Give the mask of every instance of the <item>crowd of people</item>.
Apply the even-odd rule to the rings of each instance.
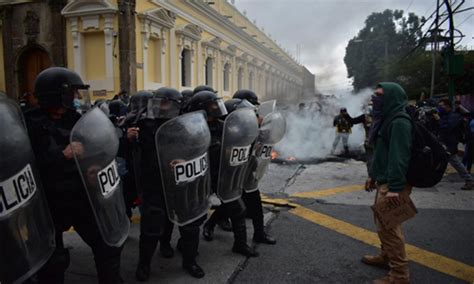
[[[465,182],[461,189],[466,190],[472,190],[474,187],[474,181],[471,175],[472,163],[474,156],[474,114],[463,107],[459,99],[454,100],[454,106],[452,101],[447,98],[429,99],[417,102],[415,105],[406,105],[406,113],[409,114],[413,121],[418,122],[422,125],[430,132],[444,145],[449,156],[449,162]],[[372,162],[373,148],[373,144],[369,143],[369,135],[373,118],[373,102],[371,101],[366,109],[366,113],[356,117],[351,117],[348,113],[346,108],[341,108],[340,113],[334,119],[334,127],[336,127],[336,134],[331,154],[334,154],[341,139],[343,143],[345,156],[349,153],[348,141],[353,125],[362,124],[366,132],[365,147],[368,169]],[[458,149],[460,144],[464,145],[464,152]]]
[[[35,93],[23,96],[19,104],[0,94],[0,131],[9,134],[0,138],[1,169],[0,206],[0,229],[2,233],[1,255],[17,256],[12,259],[0,258],[0,282],[64,283],[64,275],[70,263],[69,251],[63,244],[63,233],[72,227],[93,252],[99,283],[123,283],[120,268],[121,253],[128,234],[133,207],[140,211],[140,233],[135,278],[141,282],[148,281],[153,273],[152,259],[158,247],[162,257],[173,258],[174,252],[171,242],[174,225],[181,235],[175,248],[182,254],[182,268],[193,277],[202,278],[206,274],[197,261],[200,235],[207,241],[213,241],[216,224],[234,234],[232,252],[249,257],[259,257],[258,252],[248,243],[245,217],[251,218],[254,229],[253,242],[274,245],[277,241],[265,232],[259,183],[269,165],[273,146],[284,137],[286,126],[285,118],[275,109],[275,101],[262,103],[252,90],[238,90],[230,100],[225,101],[208,85],[181,92],[167,86],[154,91],[139,91],[129,97],[124,91],[111,100],[97,100],[91,110],[85,95],[88,88],[78,74],[66,68],[52,67],[40,72],[35,82]],[[470,114],[458,103],[454,106],[449,99],[422,102],[410,108],[404,89],[396,83],[379,83],[365,114],[353,119],[344,107],[333,121],[338,132],[332,148],[334,154],[341,138],[345,153],[349,153],[348,140],[353,125],[362,123],[366,130],[365,146],[368,157],[366,191],[377,191],[376,204],[389,203],[395,206],[410,196],[414,184],[412,178],[414,156],[424,158],[426,150],[419,140],[419,125],[443,144],[446,158],[466,182],[461,189],[470,190],[474,185],[470,172],[474,150],[474,123]],[[379,255],[362,257],[364,263],[389,269],[388,275],[374,283],[409,283],[409,271],[401,223],[389,228],[382,225],[377,214],[374,219],[382,246]],[[208,219],[210,194],[215,194],[221,202]],[[458,144],[466,143],[463,162],[458,156]]]
[[[64,283],[64,274],[70,263],[69,251],[63,244],[63,233],[72,227],[93,251],[99,283],[121,283],[120,263],[122,248],[127,237],[133,208],[138,207],[141,215],[136,280],[146,282],[153,273],[152,259],[158,247],[163,257],[171,258],[174,254],[171,238],[174,226],[178,225],[180,236],[176,248],[182,255],[182,268],[193,277],[202,278],[206,274],[197,261],[201,226],[204,222],[203,239],[212,242],[215,225],[220,224],[225,229],[232,231],[234,236],[232,252],[249,257],[258,257],[258,252],[248,243],[245,217],[251,218],[254,226],[253,242],[275,245],[276,241],[264,231],[263,212],[258,185],[269,163],[272,146],[284,136],[286,124],[282,115],[275,111],[275,101],[261,104],[256,94],[249,90],[239,90],[226,103],[210,86],[201,86],[182,92],[166,87],[153,91],[140,91],[130,96],[123,92],[111,100],[97,100],[92,109],[87,110],[83,93],[89,88],[75,72],[61,67],[52,67],[41,72],[36,79],[34,94],[25,96],[20,104],[24,115],[18,115],[20,108],[16,103],[3,97],[0,102],[5,120],[18,123],[5,125],[3,131],[24,132],[23,139],[12,142],[12,136],[2,142],[6,149],[22,144],[24,153],[31,153],[31,159],[17,159],[23,168],[25,164],[33,169],[32,182],[45,189],[38,194],[36,223],[44,228],[40,233],[21,238],[21,225],[15,223],[21,221],[17,214],[29,214],[27,203],[23,203],[26,209],[12,208],[3,240],[11,245],[3,244],[2,255],[24,254],[24,262],[9,262],[0,259],[0,282],[8,283],[20,280],[32,283]],[[6,159],[2,161],[2,175],[18,176],[18,170]],[[213,192],[222,202],[208,219],[209,197]],[[26,244],[36,237],[44,240],[33,246]],[[32,224],[25,224],[33,232]],[[3,170],[10,167],[14,173]]]

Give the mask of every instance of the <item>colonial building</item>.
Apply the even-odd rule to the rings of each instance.
[[[4,90],[10,97],[17,97],[26,92],[33,92],[34,77],[42,70],[50,66],[65,66],[74,70],[91,86],[92,99],[109,98],[123,90],[133,93],[137,90],[146,89],[153,90],[163,86],[170,86],[181,90],[193,88],[198,85],[210,85],[225,97],[230,97],[237,89],[246,88],[251,89],[264,98],[277,98],[281,100],[295,100],[307,89],[314,94],[314,76],[296,61],[231,3],[224,0],[209,1],[203,0],[56,0],[31,1],[20,0],[3,0],[0,4],[1,17],[0,26],[0,91]]]

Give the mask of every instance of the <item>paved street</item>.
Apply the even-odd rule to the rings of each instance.
[[[375,193],[367,193],[361,189],[367,172],[362,162],[352,160],[344,162],[328,162],[316,165],[293,165],[272,164],[261,186],[264,197],[269,232],[279,240],[276,246],[257,245],[261,257],[248,259],[231,253],[232,234],[216,229],[216,239],[210,243],[202,240],[198,260],[206,272],[206,278],[196,281],[181,270],[181,257],[177,254],[171,261],[156,254],[150,283],[347,283],[367,283],[384,275],[385,271],[367,266],[359,262],[362,255],[369,253],[377,253],[378,242],[370,206],[373,202]],[[410,264],[412,283],[453,283],[474,282],[474,230],[472,221],[474,217],[474,192],[461,191],[462,182],[451,168],[441,183],[431,189],[414,189],[412,197],[419,211],[418,215],[404,225]],[[91,253],[74,232],[66,233],[66,245],[71,247],[72,263],[67,276],[68,283],[86,283],[94,281],[95,271]],[[122,275],[126,283],[135,283],[134,276],[137,260],[138,238],[138,216],[135,216],[130,236],[125,246],[122,258]],[[248,223],[250,240],[252,226]],[[174,238],[179,233],[175,230]]]

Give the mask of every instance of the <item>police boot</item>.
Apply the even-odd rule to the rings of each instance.
[[[246,226],[244,217],[240,217],[238,218],[233,218],[231,219],[234,236],[234,244],[232,250],[235,254],[236,253],[243,255],[247,257],[256,257],[260,255],[255,251],[252,247],[248,246],[247,241],[247,237]]]
[[[214,230],[215,226],[223,217],[223,210],[222,206],[220,206],[214,211],[208,220],[204,223],[203,230],[203,236],[206,241],[212,241],[214,237]]]
[[[136,272],[136,279],[141,282],[147,282],[150,276],[150,270],[151,260],[158,244],[158,238],[154,237],[150,237],[140,236],[139,251],[139,261]]]
[[[205,275],[205,273],[203,269],[199,266],[195,260],[191,262],[183,262],[183,269],[187,271],[192,277],[197,278],[203,278]]]

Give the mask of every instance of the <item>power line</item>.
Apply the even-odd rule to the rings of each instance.
[[[470,15],[464,19],[461,23],[456,26],[459,27],[463,24],[470,18],[473,16],[474,16],[474,14],[472,14]]]
[[[408,6],[408,7],[404,10],[408,12],[414,1],[415,0],[411,0],[411,1]]]

